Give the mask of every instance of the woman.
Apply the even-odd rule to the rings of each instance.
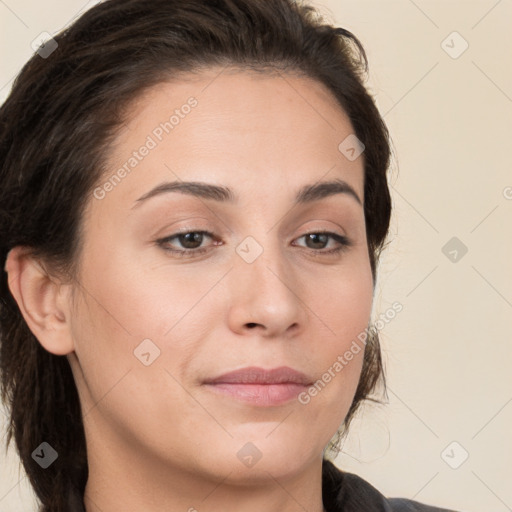
[[[6,269],[2,276],[1,359],[2,395],[11,412],[9,440],[13,437],[43,511],[238,510],[247,511],[440,511],[410,500],[388,499],[360,477],[340,471],[329,460],[361,402],[370,397],[383,379],[378,335],[369,323],[378,259],[387,234],[391,208],[386,176],[390,153],[388,132],[362,81],[367,59],[359,41],[348,31],[322,24],[313,9],[288,0],[153,1],[111,0],[97,5],[44,47],[25,65],[0,113],[0,258]]]

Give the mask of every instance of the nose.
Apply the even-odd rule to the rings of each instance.
[[[231,330],[239,334],[256,334],[261,337],[268,338],[279,338],[295,336],[304,329],[308,316],[306,303],[308,298],[302,297],[303,290],[298,270],[292,266],[280,249],[266,247],[262,254],[250,263],[237,255],[235,257],[235,268],[230,272],[229,291],[228,320]]]

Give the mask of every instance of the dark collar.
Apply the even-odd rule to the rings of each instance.
[[[322,498],[326,512],[455,512],[443,509],[427,506],[411,500],[401,499],[388,499],[370,484],[360,477],[354,474],[341,471],[332,463],[324,459],[322,466]],[[83,497],[77,492],[71,492],[68,497],[68,512],[85,512]]]
[[[322,494],[324,506],[327,512],[366,512],[375,511],[390,512],[392,511],[385,497],[376,489],[370,484],[361,478],[354,474],[341,471],[332,463],[324,459],[322,467]]]
[[[369,483],[357,475],[339,470],[335,465],[324,459],[322,469],[322,485],[323,501],[326,512],[454,512],[456,511],[429,506],[412,500],[401,498],[387,498]]]

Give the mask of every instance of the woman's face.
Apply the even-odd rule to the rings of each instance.
[[[188,80],[160,84],[139,99],[113,146],[108,173],[92,194],[83,219],[83,241],[71,329],[75,351],[69,356],[84,412],[90,470],[100,465],[138,462],[137,470],[154,466],[207,477],[238,479],[290,475],[322,457],[323,449],[343,422],[353,398],[361,371],[363,351],[353,351],[351,361],[344,356],[369,322],[373,290],[365,230],[363,160],[350,137],[354,129],[332,95],[320,84],[305,78],[223,71],[216,68]],[[205,384],[221,375],[249,367],[268,369],[288,367],[304,374],[308,383],[323,382],[316,394],[308,392],[308,387],[293,384],[241,383],[241,379],[220,379],[224,384]],[[305,188],[336,181],[347,185],[304,193]]]

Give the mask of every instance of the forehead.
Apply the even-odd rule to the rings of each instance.
[[[323,179],[341,178],[351,185],[363,200],[363,156],[354,160],[348,160],[338,147],[346,138],[353,135],[353,128],[348,117],[332,94],[323,84],[310,78],[282,73],[265,74],[234,69],[212,68],[200,73],[190,74],[157,85],[148,90],[129,106],[125,123],[119,132],[108,161],[108,170],[103,178],[104,182],[122,168],[122,180],[111,188],[115,189],[106,199],[125,204],[132,203],[149,187],[164,181],[205,181],[229,186],[243,194],[255,195],[260,191],[267,194],[269,190],[290,190],[290,195],[304,184]]]

